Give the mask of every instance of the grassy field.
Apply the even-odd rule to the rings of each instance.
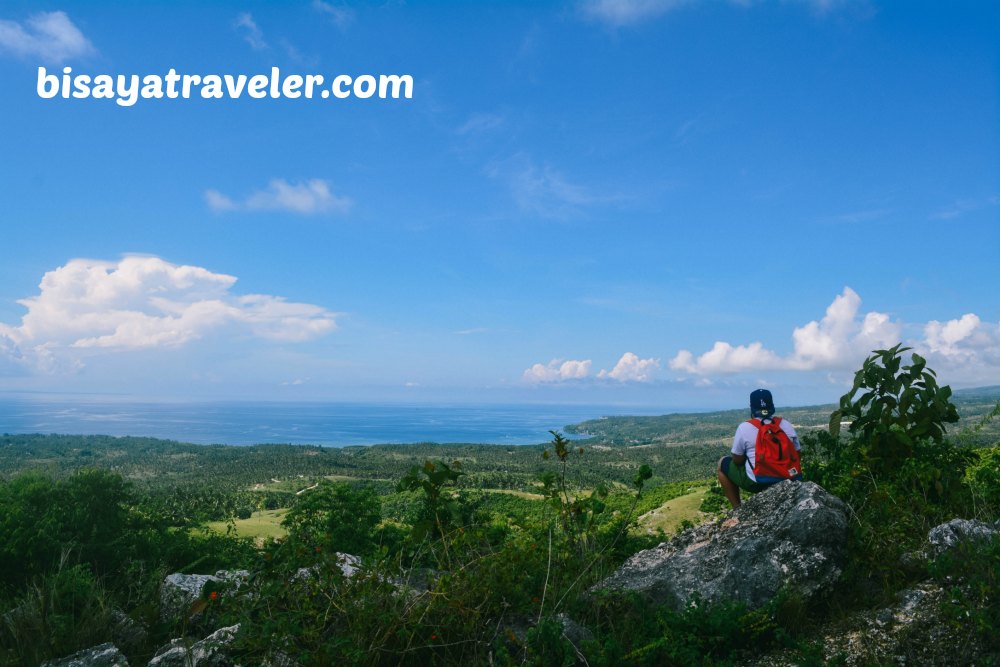
[[[673,499],[667,502],[660,507],[644,514],[638,518],[638,531],[651,534],[661,529],[665,534],[670,535],[677,531],[683,521],[688,520],[695,524],[701,523],[708,516],[699,510],[705,496],[709,490],[708,486],[695,489],[690,493]]]
[[[237,536],[259,539],[280,538],[284,537],[287,532],[280,524],[288,510],[283,509],[254,512],[249,519],[235,519],[235,527]],[[217,521],[206,524],[208,528],[222,534],[226,534],[230,524],[223,521]]]

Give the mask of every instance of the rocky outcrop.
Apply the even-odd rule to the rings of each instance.
[[[754,609],[764,605],[787,585],[806,598],[828,589],[838,580],[846,556],[847,512],[845,504],[814,483],[786,481],[753,496],[723,519],[687,530],[657,547],[637,553],[612,575],[590,589],[629,590],[644,593],[656,603],[682,609],[694,594],[704,601],[736,600]]]
[[[250,574],[244,570],[231,571],[221,570],[214,575],[173,573],[167,576],[161,587],[160,619],[168,622],[185,617],[189,612],[194,602],[201,598],[205,586],[210,582],[233,585],[237,588]]]
[[[112,643],[106,643],[98,646],[83,650],[62,659],[43,662],[40,667],[130,667],[126,657]]]
[[[232,667],[233,663],[226,650],[233,642],[240,626],[238,624],[220,629],[198,642],[192,643],[183,639],[175,639],[169,644],[161,648],[149,663],[147,667]]]

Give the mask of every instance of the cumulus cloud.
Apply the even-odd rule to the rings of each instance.
[[[952,377],[956,381],[968,384],[996,384],[1000,373],[1000,323],[985,323],[976,314],[968,313],[959,318],[943,322],[932,320],[923,327],[925,339],[913,346],[928,358],[929,365],[945,377]]]
[[[555,359],[546,364],[537,363],[523,372],[523,380],[530,383],[552,383],[590,379],[592,360],[571,360]],[[642,359],[632,352],[625,352],[611,370],[602,370],[595,376],[603,380],[615,380],[621,382],[650,382],[653,378],[653,373],[661,368],[659,360],[654,358]]]
[[[336,329],[335,314],[319,306],[285,301],[282,297],[256,294],[239,296],[230,292],[237,279],[233,276],[215,273],[201,267],[172,264],[156,257],[128,256],[118,262],[75,259],[43,276],[38,295],[17,301],[28,310],[17,327],[0,323],[0,355],[43,371],[56,371],[64,361],[79,365],[79,352],[88,351],[180,347],[214,332],[226,330],[238,334],[279,341],[297,342],[316,338]]]
[[[623,382],[647,382],[652,380],[652,373],[660,369],[660,361],[654,358],[642,359],[632,352],[626,352],[619,360],[611,371],[601,370],[598,374],[598,378],[608,378]]]
[[[321,179],[312,179],[303,183],[292,184],[283,179],[273,179],[266,189],[252,193],[240,202],[214,189],[207,190],[204,194],[206,202],[211,209],[217,212],[282,210],[302,215],[310,215],[327,213],[346,214],[354,204],[349,197],[336,195],[331,191],[329,182]]]
[[[682,350],[668,363],[673,370],[702,375],[743,372],[757,370],[793,370],[844,369],[854,367],[874,348],[892,345],[900,340],[901,324],[892,321],[885,313],[869,312],[859,319],[858,314],[861,298],[851,288],[845,287],[844,291],[833,300],[822,319],[794,329],[792,335],[794,352],[784,357],[764,347],[761,342],[735,345],[718,340],[710,350],[696,357],[689,350]]]
[[[558,359],[550,361],[546,366],[538,362],[523,372],[523,379],[530,383],[547,383],[581,379],[588,377],[592,363],[591,360],[565,360]]]
[[[62,10],[54,12],[42,12],[31,16],[22,23],[8,20],[0,20],[0,52],[7,52],[21,58],[38,58],[49,63],[60,63],[70,59],[94,54],[97,50]]]
[[[779,356],[765,349],[759,341],[751,344],[734,346],[726,342],[716,341],[711,349],[696,358],[689,350],[681,350],[669,363],[670,369],[695,374],[729,373],[771,368],[782,365]]]
[[[760,342],[736,345],[721,341],[715,343],[711,349],[698,356],[687,350],[681,350],[668,364],[673,370],[702,377],[753,371],[834,371],[855,370],[873,350],[890,347],[901,342],[927,358],[931,367],[950,378],[950,382],[972,384],[985,382],[993,383],[1000,374],[1000,325],[985,323],[973,312],[945,322],[934,320],[918,326],[924,337],[904,339],[905,324],[879,312],[860,313],[861,298],[848,286],[829,306],[823,318],[795,328],[792,333],[793,353],[782,356],[768,349]]]

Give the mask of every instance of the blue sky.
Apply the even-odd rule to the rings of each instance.
[[[339,3],[332,1],[195,3],[13,2],[0,6],[0,389],[12,392],[82,392],[147,399],[244,398],[319,400],[581,402],[686,408],[736,407],[755,386],[769,386],[783,405],[833,401],[842,393],[869,350],[902,341],[926,355],[942,380],[957,387],[1000,384],[1000,187],[998,10],[989,3],[607,0],[558,3]],[[127,108],[105,99],[41,99],[37,93],[38,67],[77,74],[263,74],[409,74],[414,80],[412,99],[141,99]]]

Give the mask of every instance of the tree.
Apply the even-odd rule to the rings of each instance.
[[[306,491],[289,511],[282,523],[289,531],[289,537],[310,547],[359,555],[368,555],[375,546],[375,530],[381,520],[381,505],[378,497],[370,487],[355,488],[343,483],[333,483],[323,479],[318,487]]]

